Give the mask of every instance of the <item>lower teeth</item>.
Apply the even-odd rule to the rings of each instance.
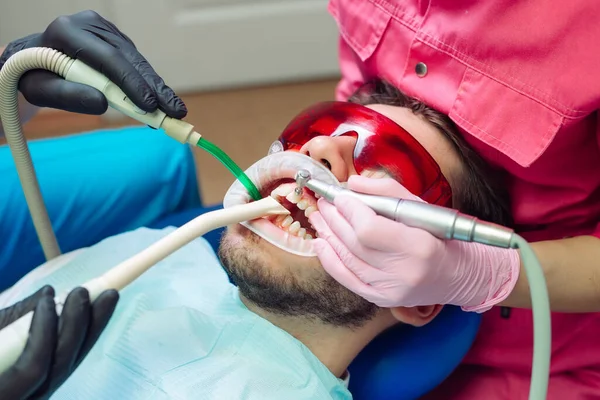
[[[307,228],[302,227],[298,221],[294,221],[291,216],[279,216],[274,219],[270,218],[271,222],[281,229],[295,236],[297,236],[306,240],[310,240],[313,239],[313,235],[307,233]],[[314,231],[313,226],[309,227]]]

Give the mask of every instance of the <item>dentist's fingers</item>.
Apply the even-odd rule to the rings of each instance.
[[[55,304],[52,296],[46,295],[39,299],[34,312],[26,345],[17,362],[0,376],[0,392],[6,399],[30,399],[33,393],[44,383],[49,373],[57,338],[58,318],[55,309]]]
[[[158,108],[164,112],[169,116],[173,118],[182,119],[187,116],[187,109],[184,103],[156,72],[148,62],[144,58],[140,56],[141,59],[136,63],[138,70],[151,87],[155,90],[158,103]]]
[[[93,115],[101,115],[105,113],[108,107],[108,102],[105,96],[99,91],[91,86],[67,81],[52,72],[44,70],[31,70],[24,74],[19,81],[19,89],[28,102],[39,107],[43,107],[54,108],[71,112]]]
[[[120,87],[136,106],[147,112],[152,112],[156,110],[158,105],[156,94],[147,82],[138,71],[135,64],[128,59],[128,50],[135,51],[133,47],[129,49],[121,43],[116,47],[106,42],[104,37],[93,34],[85,35],[79,34],[73,30],[76,34],[63,39],[65,44],[61,50],[68,55],[76,58],[103,74]]]
[[[336,236],[360,258],[365,259],[365,254],[374,251],[379,254],[397,252],[404,242],[410,242],[408,235],[414,234],[409,227],[402,224],[377,215],[368,207],[358,200],[347,196],[339,196],[335,202],[335,207],[320,198],[318,205],[319,209],[327,225]]]
[[[348,180],[348,188],[351,190],[363,193],[400,198],[415,200],[420,199],[395,180],[391,178],[375,179],[353,174]]]
[[[76,362],[76,366],[80,364],[90,351],[95,344],[110,321],[115,310],[120,297],[119,292],[115,290],[110,289],[101,293],[91,305],[91,318],[89,327],[85,342],[82,345]]]
[[[71,375],[76,358],[87,333],[90,317],[90,302],[89,295],[86,289],[79,287],[70,292],[65,301],[64,306],[59,319],[58,334],[58,338],[55,351],[53,355],[52,366],[46,379],[43,385],[38,388],[37,394],[52,393],[56,391],[66,380]]]
[[[315,228],[319,234],[320,238],[326,241],[336,254],[336,258],[344,268],[352,272],[358,279],[366,284],[371,284],[373,279],[378,279],[380,274],[380,270],[368,264],[359,257],[364,253],[356,249],[360,245],[357,240],[349,240],[357,243],[354,247],[347,246],[329,227],[325,221],[320,211],[312,213],[309,218],[310,222]],[[329,259],[321,260],[322,264],[327,263]],[[349,228],[345,230],[352,235],[352,230]],[[342,217],[338,215],[337,217],[344,222]],[[338,212],[331,206],[334,213]],[[348,249],[353,248],[353,252]]]
[[[35,310],[40,300],[46,297],[54,298],[55,294],[53,287],[46,285],[30,296],[22,300],[7,308],[0,310],[0,329],[4,328],[28,313]]]
[[[355,275],[352,271],[348,269],[340,259],[337,253],[328,241],[318,238],[313,240],[313,248],[317,254],[320,261],[326,272],[333,277],[336,281],[356,294],[367,300],[376,304],[385,300],[373,287],[365,283]]]
[[[346,247],[353,249],[354,254],[359,256],[364,252],[363,245],[364,245],[358,236],[355,228],[341,213],[335,206],[323,199],[318,200],[318,205],[320,216],[323,218],[324,222],[334,235],[337,236]],[[369,221],[376,216],[372,210],[362,204],[358,205],[362,207],[366,208],[364,218],[363,220]],[[321,232],[319,234],[322,238]]]

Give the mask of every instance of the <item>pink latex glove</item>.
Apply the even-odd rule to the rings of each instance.
[[[381,307],[412,306],[443,304],[462,306],[464,310],[482,312],[503,301],[512,291],[519,275],[520,261],[518,251],[458,241],[443,241],[423,230],[410,227],[377,215],[361,202],[348,196],[339,196],[335,201],[335,206],[322,199],[318,201],[319,212],[314,212],[309,218],[320,238],[314,240],[314,248],[325,270],[336,280],[360,296]],[[360,192],[422,201],[393,179],[372,179],[353,175],[348,182],[348,188]]]

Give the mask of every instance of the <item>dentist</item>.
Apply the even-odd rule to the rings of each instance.
[[[74,371],[93,346],[110,320],[119,298],[118,292],[113,290],[105,291],[92,304],[86,289],[77,287],[68,296],[60,316],[56,315],[53,288],[45,287],[26,299],[10,307],[0,310],[0,330],[30,311],[34,311],[29,338],[23,354],[13,367],[0,376],[0,398],[13,400],[36,399],[48,399]],[[188,110],[182,100],[169,88],[137,50],[131,40],[111,23],[92,11],[85,11],[69,16],[63,16],[54,20],[43,33],[33,34],[10,43],[0,52],[0,70],[10,56],[23,49],[34,47],[50,47],[81,60],[108,76],[112,81],[120,83],[121,88],[140,109],[150,112],[160,109],[171,117],[184,118]],[[22,95],[20,106],[21,117],[24,121],[35,115],[36,107],[47,107],[85,114],[99,115],[104,113],[108,106],[106,98],[97,90],[87,86],[66,81],[49,71],[36,70],[26,73],[20,80],[19,89]]]
[[[470,145],[490,164],[504,171],[512,202],[515,230],[531,243],[545,271],[552,310],[552,362],[548,396],[549,400],[600,398],[600,214],[600,78],[593,72],[600,63],[600,52],[596,51],[600,30],[596,17],[600,11],[600,2],[578,1],[548,5],[540,0],[526,1],[496,0],[483,2],[461,1],[380,1],[332,0],[328,6],[341,32],[339,49],[342,77],[336,97],[343,101],[360,85],[378,76],[452,118]],[[473,312],[484,312],[482,326],[473,347],[456,372],[427,398],[505,400],[527,397],[532,355],[532,318],[528,284],[517,252],[461,242],[444,242],[423,231],[384,219],[353,199],[339,197],[333,206],[320,200],[320,212],[310,215],[321,239],[313,242],[324,268],[341,283],[368,300],[383,307],[452,304]],[[408,198],[415,197],[396,182],[352,177],[348,188],[362,192]]]

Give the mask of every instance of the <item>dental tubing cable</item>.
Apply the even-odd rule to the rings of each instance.
[[[9,58],[0,71],[0,118],[2,122],[6,139],[13,156],[21,185],[28,205],[35,229],[41,244],[46,260],[50,260],[61,254],[42,196],[30,153],[22,131],[18,108],[18,84],[21,77],[25,72],[35,69],[43,69],[51,71],[69,81],[89,85],[102,92],[111,107],[136,120],[157,129],[162,128],[166,134],[182,143],[187,143],[204,149],[224,164],[247,189],[255,201],[262,197],[254,184],[236,164],[221,150],[213,144],[206,141],[189,123],[169,117],[160,110],[150,113],[141,110],[130,100],[120,88],[105,76],[78,60],[73,59],[62,53],[50,48],[29,48],[18,52]]]
[[[276,200],[269,196],[257,201],[235,206],[206,213],[199,216],[159,240],[140,252],[117,265],[102,275],[91,280],[81,285],[88,290],[92,302],[104,291],[109,289],[122,290],[154,265],[193,240],[214,229],[269,215],[278,215],[289,214],[289,211]],[[0,375],[16,362],[21,355],[26,345],[31,322],[33,317],[33,310],[0,331]],[[64,302],[69,292],[55,299],[57,306],[57,315],[61,313]]]
[[[528,242],[517,234],[513,234],[510,244],[511,248],[518,249],[528,281],[530,289],[530,295],[532,304],[533,324],[534,329],[533,356],[529,400],[545,400],[547,396],[548,384],[550,371],[551,351],[551,319],[549,299],[545,276],[541,265],[537,257]]]

